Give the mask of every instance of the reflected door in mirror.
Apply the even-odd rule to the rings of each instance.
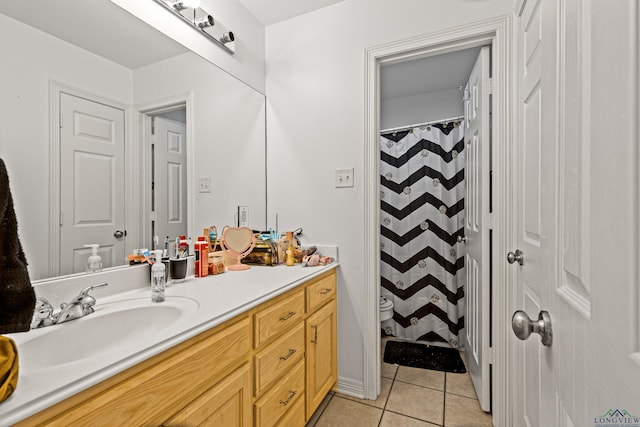
[[[125,256],[124,242],[125,236],[117,231],[124,231],[125,205],[124,157],[125,153],[125,118],[123,110],[64,93],[60,93],[60,187],[61,218],[60,223],[60,275],[85,271],[91,250],[83,245],[90,244],[100,244],[98,253],[102,258],[103,267],[122,264]]]
[[[168,235],[171,239],[181,235],[187,235],[187,185],[186,173],[187,169],[186,146],[186,124],[158,116],[154,119],[153,134],[153,188],[152,207],[156,214],[152,227],[152,234],[163,238]]]

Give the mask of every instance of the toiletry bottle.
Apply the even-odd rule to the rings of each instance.
[[[206,236],[199,236],[197,240],[194,245],[195,261],[195,266],[194,273],[195,277],[204,277],[208,275],[208,260],[209,244],[206,240]]]
[[[101,257],[97,253],[97,249],[99,248],[99,244],[87,244],[83,246],[92,248],[92,254],[88,258],[87,268],[87,272],[92,272],[101,271],[102,267]]]
[[[161,262],[163,250],[154,250],[155,256],[155,261],[151,269],[151,298],[152,302],[163,302],[165,299],[165,265]]]
[[[209,235],[210,251],[211,252],[218,250],[220,249],[218,248],[217,247],[217,239],[218,239],[216,226],[210,226],[208,232]]]
[[[286,237],[287,245],[286,249],[285,262],[287,266],[293,266],[295,262],[295,259],[294,254],[295,250],[293,242],[293,232],[286,232]]]
[[[189,245],[187,241],[186,236],[182,235],[180,235],[178,241],[178,253],[177,258],[183,258],[188,256],[189,254]]]

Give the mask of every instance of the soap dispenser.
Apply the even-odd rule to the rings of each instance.
[[[87,272],[94,272],[102,270],[102,264],[101,257],[97,253],[97,249],[99,248],[99,244],[87,244],[83,246],[92,248],[92,254],[88,258],[87,268]]]
[[[155,257],[155,261],[151,269],[151,299],[153,303],[162,302],[165,300],[165,266],[162,262],[162,250],[154,250]]]

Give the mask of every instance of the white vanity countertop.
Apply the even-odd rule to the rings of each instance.
[[[35,335],[46,334],[48,328],[63,328],[71,326],[75,322],[81,322],[95,314],[63,324],[43,328],[20,334],[8,335],[17,343],[20,366],[18,385],[13,395],[0,404],[0,427],[8,426],[61,401],[137,364],[246,311],[315,277],[337,267],[337,262],[326,266],[312,267],[293,266],[255,267],[245,271],[232,271],[203,278],[189,278],[183,283],[169,285],[166,290],[167,303],[172,299],[187,298],[197,301],[200,309],[189,315],[187,321],[181,321],[179,327],[166,327],[146,342],[136,340],[118,348],[105,350],[100,356],[45,368],[30,365],[26,360],[23,364],[20,358],[29,359],[21,351],[21,344],[33,339]],[[101,298],[97,289],[93,294],[97,300],[95,308],[97,314],[102,305],[123,300],[147,298],[150,304],[150,288],[138,288],[124,293]],[[146,322],[142,314],[135,322]],[[56,352],[57,348],[47,348],[48,352]],[[84,340],[84,336],[78,336],[77,340]],[[59,346],[64,347],[65,343],[60,341]]]

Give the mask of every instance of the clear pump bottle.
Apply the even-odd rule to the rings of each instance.
[[[163,302],[165,299],[165,266],[162,262],[162,250],[154,250],[155,256],[155,262],[152,266],[151,271],[151,298],[152,302]]]
[[[87,244],[83,246],[92,248],[92,254],[88,257],[87,268],[86,272],[96,272],[102,270],[102,264],[101,257],[97,253],[97,249],[99,248],[99,244]]]

